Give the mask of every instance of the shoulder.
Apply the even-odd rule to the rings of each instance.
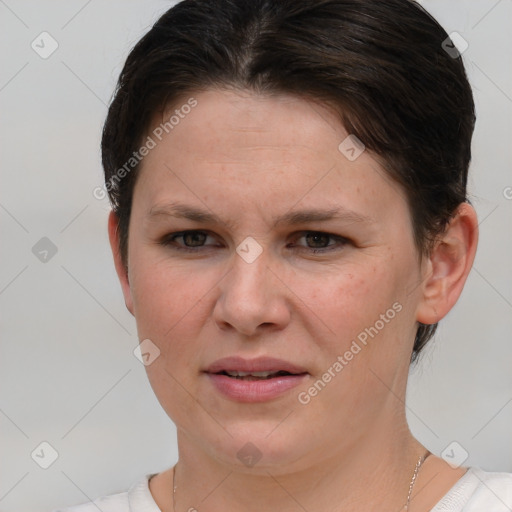
[[[487,512],[510,512],[512,509],[512,473],[496,472],[487,472],[481,469],[472,466],[468,470],[443,498],[430,512],[480,512],[484,510]]]
[[[149,474],[142,477],[130,486],[127,491],[97,498],[92,501],[78,505],[54,510],[53,512],[98,512],[99,509],[102,512],[160,512],[150,492],[148,482],[153,475]]]
[[[52,512],[98,512],[99,509],[103,512],[130,512],[128,497],[128,492],[121,493],[100,497],[86,503],[55,510]]]

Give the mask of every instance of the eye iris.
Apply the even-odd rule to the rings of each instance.
[[[311,247],[318,248],[326,247],[328,245],[329,239],[330,238],[328,235],[316,233],[310,233],[306,235],[306,239],[308,243]]]
[[[206,238],[206,234],[204,233],[196,232],[192,232],[190,233],[185,233],[183,236],[183,240],[187,246],[191,247],[195,247],[200,246],[204,244]]]

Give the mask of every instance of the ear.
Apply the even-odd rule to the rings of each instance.
[[[119,233],[118,229],[119,221],[118,217],[113,210],[111,211],[108,220],[108,231],[110,244],[113,255],[115,267],[122,289],[126,306],[133,316],[133,303],[130,285],[128,275],[128,270],[125,266],[122,260],[119,248]]]
[[[478,239],[478,223],[476,213],[472,206],[467,203],[461,203],[445,231],[439,238],[426,261],[422,291],[422,295],[417,310],[417,321],[426,324],[434,324],[443,318],[454,306],[460,295],[472,266],[476,251]]]

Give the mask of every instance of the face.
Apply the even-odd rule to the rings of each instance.
[[[146,369],[153,389],[166,412],[176,424],[183,441],[222,462],[242,467],[245,455],[260,457],[259,468],[297,467],[352,448],[364,434],[387,432],[403,420],[403,398],[415,332],[422,270],[414,243],[409,209],[402,189],[391,180],[368,151],[350,151],[350,142],[336,115],[325,106],[291,96],[263,97],[247,92],[210,91],[194,95],[194,108],[179,108],[180,120],[160,138],[145,157],[135,188],[129,231],[128,274],[122,281],[127,306],[135,316],[140,340],[149,339],[161,353]],[[271,375],[235,377],[235,372],[271,371]],[[162,115],[154,120],[154,129],[162,122]]]

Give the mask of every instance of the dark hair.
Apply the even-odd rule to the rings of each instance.
[[[339,112],[341,122],[348,132],[358,137],[406,192],[411,213],[415,241],[420,257],[429,252],[437,235],[442,232],[460,204],[466,200],[466,186],[475,118],[473,96],[460,55],[455,50],[445,51],[448,35],[435,19],[416,3],[407,0],[184,0],[167,11],[135,46],[126,60],[103,128],[102,157],[106,184],[113,210],[117,214],[121,257],[127,266],[128,231],[133,192],[139,164],[132,159],[148,132],[153,114],[195,92],[216,88],[249,90],[262,94],[291,94],[320,101]],[[437,325],[419,324],[410,362],[415,362],[420,351],[435,332]]]

